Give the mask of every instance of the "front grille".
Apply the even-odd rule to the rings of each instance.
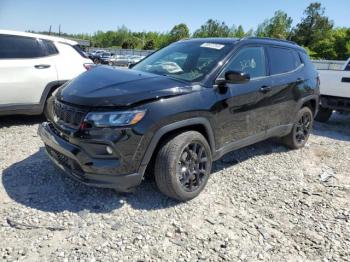
[[[76,161],[66,156],[58,151],[47,145],[46,144],[46,149],[49,155],[55,159],[58,163],[68,169],[81,176],[83,175],[83,171],[79,165]]]
[[[73,127],[78,128],[83,121],[87,111],[83,110],[83,109],[71,106],[60,102],[56,100],[55,99],[54,106],[54,113],[56,120],[54,121],[61,121],[66,124]]]

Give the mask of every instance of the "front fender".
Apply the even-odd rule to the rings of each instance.
[[[211,126],[209,120],[203,117],[196,117],[192,118],[183,120],[166,125],[158,129],[153,136],[146,150],[142,160],[139,169],[137,173],[144,174],[148,164],[149,163],[156,148],[159,143],[164,135],[168,134],[170,132],[183,128],[189,127],[195,125],[200,125],[204,127],[209,141],[208,142],[213,154],[215,151],[215,143],[214,134]]]

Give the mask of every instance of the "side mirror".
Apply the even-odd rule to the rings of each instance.
[[[135,63],[130,63],[128,66],[129,69],[131,69],[137,64]]]
[[[225,74],[225,79],[226,83],[237,84],[241,84],[246,83],[250,81],[250,75],[247,73],[246,73],[239,71],[227,71]]]
[[[247,73],[246,73],[239,71],[227,71],[225,74],[225,79],[217,79],[216,82],[217,85],[220,93],[226,93],[228,88],[226,84],[242,84],[246,83],[250,81],[250,75]]]

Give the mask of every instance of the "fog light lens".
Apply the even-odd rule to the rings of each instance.
[[[111,155],[113,154],[113,149],[109,146],[107,146],[106,149],[107,153]]]

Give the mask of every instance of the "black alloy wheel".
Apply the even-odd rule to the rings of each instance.
[[[159,150],[155,161],[154,170],[155,180],[160,191],[170,197],[182,201],[187,201],[192,199],[199,195],[204,188],[210,176],[212,161],[211,149],[205,137],[200,133],[196,131],[187,131],[173,136],[164,141]]]
[[[298,144],[304,144],[306,141],[310,133],[311,129],[312,120],[311,119],[312,115],[309,114],[309,112],[304,112],[301,116],[297,124],[296,125],[295,138]]]
[[[207,154],[203,145],[197,141],[186,146],[181,154],[178,164],[178,174],[179,180],[184,190],[188,192],[192,192],[197,190],[202,184],[206,179],[209,174],[207,169],[209,165],[208,166],[208,161]]]
[[[282,142],[287,146],[292,149],[298,149],[304,147],[310,135],[312,128],[314,119],[312,110],[308,107],[302,107],[297,114],[294,124],[290,133],[284,137],[282,137]]]

